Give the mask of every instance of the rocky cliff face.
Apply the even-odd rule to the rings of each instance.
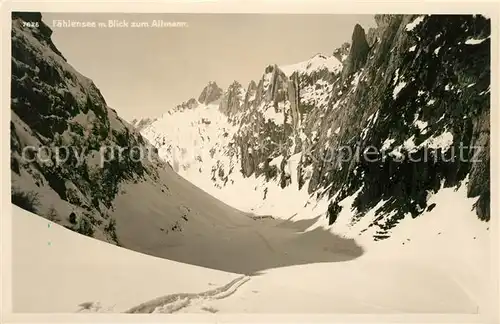
[[[223,92],[223,90],[217,86],[216,82],[209,82],[208,84],[203,90],[198,99],[198,102],[205,104],[208,104],[213,102],[217,100],[222,96]]]
[[[233,115],[239,111],[244,103],[246,93],[242,86],[239,82],[235,81],[230,85],[228,89],[224,94],[221,100],[220,107],[220,111],[229,116]]]
[[[158,159],[155,149],[129,124],[118,117],[115,111],[108,106],[104,98],[91,80],[78,73],[66,60],[51,41],[51,29],[42,22],[40,13],[12,13],[11,102],[10,142],[11,148],[12,200],[21,207],[61,223],[70,229],[114,243],[119,243],[116,231],[115,198],[125,192],[124,185],[146,182],[158,183],[158,171],[170,167]],[[27,27],[24,22],[37,23],[39,27]]]
[[[356,24],[352,35],[352,40],[350,50],[342,72],[342,76],[343,80],[363,67],[366,61],[368,53],[370,49],[369,45],[367,41],[364,29],[358,24]]]
[[[329,207],[330,222],[334,222],[338,213],[338,202],[347,196],[359,191],[354,204],[359,217],[381,200],[387,201],[380,210],[380,218],[373,224],[381,228],[380,237],[408,213],[416,217],[428,208],[426,201],[429,194],[442,188],[455,186],[469,174],[469,194],[478,198],[476,211],[480,219],[489,219],[489,184],[489,142],[488,127],[490,101],[489,96],[489,21],[480,16],[434,16],[412,17],[391,16],[383,18],[387,25],[382,32],[380,44],[374,47],[365,69],[360,75],[361,81],[350,101],[349,114],[354,117],[345,120],[346,131],[340,139],[343,144],[352,136],[356,142],[356,149],[363,153],[367,148],[376,147],[378,152],[372,162],[365,158],[340,168],[326,168],[331,173],[321,172],[318,177],[333,183],[330,195],[338,194]],[[482,188],[473,192],[477,182],[484,184]],[[486,171],[480,175],[473,170],[479,169]],[[483,156],[479,159],[474,158],[476,153]]]
[[[280,188],[306,189],[311,197],[328,200],[325,216],[334,224],[342,208],[340,203],[348,197],[352,198],[352,223],[356,223],[370,211],[376,211],[376,217],[368,225],[375,228],[375,239],[386,238],[392,227],[405,217],[416,217],[434,207],[427,205],[428,197],[444,187],[453,187],[465,182],[470,197],[477,197],[476,210],[479,219],[489,220],[489,190],[490,20],[480,15],[425,15],[376,15],[377,27],[366,34],[359,24],[354,27],[351,45],[338,48],[331,57],[316,55],[307,61],[291,66],[268,65],[258,83],[252,81],[244,95],[239,84],[233,84],[221,99],[220,109],[234,129],[225,135],[225,150],[212,138],[212,145],[217,153],[211,157],[211,178],[217,187],[230,186],[240,175],[247,179],[264,179],[271,187],[275,181]],[[159,134],[162,130],[153,123],[144,134]]]

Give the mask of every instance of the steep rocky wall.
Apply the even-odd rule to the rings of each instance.
[[[290,185],[300,187],[307,183],[310,194],[324,188],[332,200],[327,214],[332,224],[340,211],[339,201],[352,194],[357,196],[353,206],[357,215],[354,221],[382,200],[386,203],[378,211],[381,218],[371,225],[380,227],[380,238],[384,238],[386,232],[408,213],[416,217],[426,209],[428,194],[441,188],[455,186],[468,176],[468,192],[471,197],[478,197],[476,211],[480,219],[489,220],[489,135],[490,21],[481,15],[428,16],[402,15],[376,15],[377,26],[366,35],[360,26],[355,26],[351,46],[344,46],[334,52],[340,57],[349,50],[349,54],[343,61],[343,69],[339,72],[320,69],[311,73],[296,72],[287,77],[273,64],[267,68],[255,91],[255,99],[248,101],[249,95],[239,109],[235,105],[230,114],[241,126],[234,140],[240,146],[242,171],[245,176],[265,174],[278,179],[283,187]],[[299,153],[300,157],[296,183],[291,182],[291,174],[284,168],[292,155]],[[278,165],[270,162],[280,157],[281,161]],[[368,158],[363,157],[368,149]]]
[[[115,222],[109,215],[113,208],[113,201],[120,191],[122,184],[128,182],[153,181],[157,175],[155,163],[161,164],[153,149],[133,127],[119,118],[114,110],[110,108],[93,82],[76,71],[64,58],[51,41],[51,29],[42,21],[40,13],[13,13],[11,38],[12,52],[10,144],[11,148],[12,194],[25,194],[31,178],[38,190],[46,192],[53,190],[64,204],[78,215],[80,226],[68,222],[68,215],[61,215],[62,225],[85,234],[100,233],[111,242],[118,243],[113,229]],[[57,206],[40,206],[41,210],[32,210],[45,216],[46,211],[51,208],[58,213]],[[39,23],[37,28],[24,26],[25,21]]]
[[[334,171],[325,181],[333,183],[330,196],[340,190],[339,194],[330,206],[330,221],[334,222],[338,211],[338,201],[360,189],[354,204],[360,217],[380,200],[388,200],[379,214],[397,211],[390,217],[381,217],[379,224],[383,232],[392,226],[408,212],[415,217],[428,207],[426,201],[428,192],[438,190],[441,186],[454,187],[469,174],[468,192],[471,197],[479,197],[476,210],[479,218],[488,220],[490,216],[489,207],[489,87],[490,69],[489,64],[490,42],[490,22],[481,16],[426,16],[414,29],[409,28],[415,17],[386,17],[388,24],[383,33],[380,45],[375,48],[350,107],[350,116],[361,116],[361,120],[365,120],[367,114],[377,114],[369,123],[356,124],[356,118],[349,119],[350,123],[346,129],[366,128],[358,135],[357,144],[361,153],[368,147],[376,147],[380,153],[385,143],[391,142],[390,149],[402,147],[400,151],[393,149],[389,155],[378,154],[372,163],[363,157],[358,162]],[[449,144],[443,147],[435,147],[431,141],[443,140],[443,134],[448,135]],[[477,44],[475,40],[484,40]]]
[[[198,102],[205,104],[208,104],[217,100],[222,96],[223,92],[223,91],[216,83],[216,82],[211,81],[203,90],[198,99]]]

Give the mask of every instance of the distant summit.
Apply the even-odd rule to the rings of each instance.
[[[337,57],[333,56],[328,56],[318,53],[305,61],[289,65],[278,66],[280,67],[278,68],[286,74],[284,75],[291,76],[294,72],[298,72],[300,74],[309,74],[314,72],[318,72],[322,70],[327,70],[330,72],[337,73],[342,70],[342,63]]]
[[[198,102],[202,104],[208,104],[220,99],[223,93],[223,91],[214,81],[210,81],[205,87],[201,93],[198,99]]]

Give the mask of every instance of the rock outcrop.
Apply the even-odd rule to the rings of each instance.
[[[356,72],[363,67],[366,61],[367,57],[370,47],[367,41],[364,29],[358,24],[356,24],[352,36],[352,40],[350,49],[349,54],[346,60],[342,74],[342,79],[345,80],[349,76]]]
[[[60,224],[86,235],[93,236],[115,244],[119,243],[115,230],[118,221],[113,217],[114,201],[125,184],[149,181],[156,182],[158,166],[166,165],[158,159],[156,151],[133,126],[119,118],[115,110],[111,109],[98,89],[91,80],[77,72],[66,60],[51,41],[51,29],[42,21],[40,13],[13,13],[11,43],[12,48],[11,67],[11,119],[10,126],[12,195],[13,201],[23,208],[28,206],[18,197],[33,197],[31,211],[52,218],[56,213],[60,215]],[[39,27],[27,27],[24,22],[29,22]]]
[[[239,111],[244,103],[245,99],[245,92],[242,86],[238,81],[234,81],[229,87],[224,95],[221,100],[220,107],[220,111],[226,115],[230,116],[234,114]]]
[[[198,102],[204,104],[209,104],[221,98],[223,91],[221,88],[220,89],[216,83],[212,81],[208,83],[208,84],[203,90],[200,95],[198,99]]]

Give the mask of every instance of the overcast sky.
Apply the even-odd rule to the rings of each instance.
[[[172,107],[200,94],[204,86],[212,80],[224,89],[235,79],[246,87],[251,80],[259,80],[267,64],[290,64],[305,60],[318,53],[329,55],[344,42],[349,41],[355,24],[359,23],[365,30],[376,25],[372,15],[287,15],[265,14],[165,14],[65,13],[45,13],[42,18],[53,31],[52,39],[71,65],[94,82],[101,91],[108,104],[126,119],[130,120],[135,117],[152,117],[159,116]],[[111,20],[125,21],[129,23],[129,27],[115,28],[63,28],[52,25],[55,19],[94,22],[107,22]],[[151,22],[156,19],[166,22],[187,22],[187,27],[162,27],[134,28],[130,27],[131,22]]]

